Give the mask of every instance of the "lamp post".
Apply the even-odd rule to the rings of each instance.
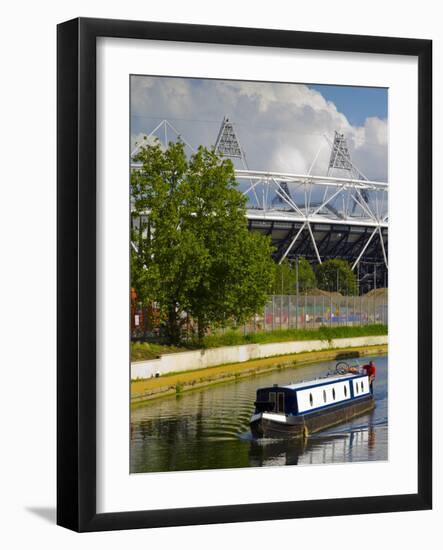
[[[297,255],[296,260],[296,329],[298,329],[298,307],[299,287],[299,258]]]
[[[282,324],[283,304],[283,294],[284,290],[283,273],[283,264],[281,267],[281,285],[280,304],[279,318],[280,322],[280,331],[282,328]]]

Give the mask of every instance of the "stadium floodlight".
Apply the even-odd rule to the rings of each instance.
[[[246,169],[246,160],[238,138],[235,131],[233,123],[229,121],[229,117],[225,116],[222,122],[215,145],[215,149],[218,154],[230,158],[237,158],[242,160]]]
[[[215,144],[215,151],[222,156],[228,158],[241,160],[243,169],[248,170],[246,158],[244,151],[241,146],[233,124],[226,115],[224,116],[219,131]],[[251,189],[258,207],[260,207],[260,203],[254,185]]]

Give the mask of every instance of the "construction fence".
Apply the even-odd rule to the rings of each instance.
[[[305,295],[271,295],[262,313],[252,317],[249,322],[235,328],[241,330],[246,334],[256,332],[291,329],[315,329],[321,326],[360,326],[374,324],[383,324],[388,325],[388,304],[386,295],[341,296],[332,294],[315,296]],[[160,340],[162,336],[159,316],[154,306],[133,306],[131,314],[131,332],[133,338]],[[191,319],[187,319],[183,326],[183,339],[192,339],[195,334],[195,327]],[[222,332],[227,329],[220,329]]]
[[[253,318],[243,327],[246,333],[252,332],[291,329],[313,329],[323,326],[359,326],[373,324],[388,324],[388,308],[386,296],[342,296],[274,295],[269,298],[262,315],[257,315]]]

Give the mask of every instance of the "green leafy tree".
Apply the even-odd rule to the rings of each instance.
[[[317,265],[316,272],[318,287],[323,290],[330,291],[337,291],[345,295],[353,295],[357,294],[357,281],[355,273],[352,271],[351,266],[347,261],[340,259],[331,259],[325,261],[321,264]]]
[[[295,269],[292,269],[292,267],[286,258],[282,263],[276,265],[274,281],[273,280],[272,294],[282,294],[286,295],[295,293],[296,283],[296,274]]]
[[[298,274],[299,284],[299,288],[300,292],[304,292],[313,288],[316,288],[317,284],[317,279],[313,268],[311,264],[304,258],[299,258]]]
[[[282,294],[286,295],[291,294],[296,294],[297,282],[297,270],[295,261],[291,264],[286,258],[282,263],[276,266],[274,282],[272,290],[274,294]],[[313,269],[311,265],[306,259],[302,257],[298,259],[298,284],[299,292],[302,293],[312,288],[316,288],[316,277]]]
[[[171,143],[165,151],[158,145],[142,147],[137,157],[143,167],[131,175],[134,218],[132,237],[135,246],[132,251],[132,284],[143,301],[155,301],[163,314],[167,337],[171,343],[177,343],[187,314],[197,321],[199,340],[203,337],[209,327],[244,321],[264,306],[273,279],[274,271],[269,238],[248,231],[245,213],[246,199],[237,188],[232,161],[221,158],[212,150],[202,147],[189,159],[185,155],[183,142]]]

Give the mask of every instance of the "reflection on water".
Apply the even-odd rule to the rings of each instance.
[[[305,441],[295,440],[290,441],[252,440],[250,448],[250,466],[264,466],[317,464],[355,462],[386,459],[380,451],[382,447],[387,448],[387,425],[376,427],[373,422],[373,418],[369,417],[367,423],[360,427],[350,427],[346,433],[333,433],[315,434]]]
[[[285,465],[297,465],[354,462],[373,460],[387,460],[388,438],[387,405],[387,357],[365,358],[365,362],[373,358],[377,367],[377,379],[375,385],[376,408],[368,414],[357,417],[351,421],[310,436],[305,442],[296,439],[268,440],[253,440],[249,430],[249,419],[252,414],[256,388],[277,383],[285,383],[307,380],[324,375],[330,368],[335,366],[335,362],[324,362],[293,369],[287,369],[197,391],[152,402],[131,411],[131,473]]]

